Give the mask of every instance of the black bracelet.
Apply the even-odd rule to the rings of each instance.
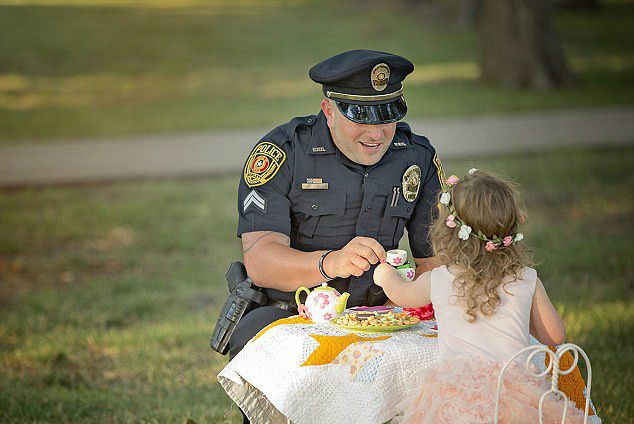
[[[319,260],[318,267],[321,274],[327,281],[333,280],[335,279],[327,275],[324,269],[323,264],[325,257],[329,254],[333,252],[333,250],[328,250],[322,254]]]

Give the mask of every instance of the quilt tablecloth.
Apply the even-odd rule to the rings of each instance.
[[[301,317],[296,316],[277,321],[264,329],[219,373],[218,379],[225,390],[253,422],[292,422],[297,424],[350,423],[384,423],[397,414],[397,403],[415,388],[422,371],[438,363],[437,339],[434,332],[430,330],[434,323],[424,322],[413,328],[389,333],[351,333],[329,324],[315,324]]]
[[[352,333],[330,324],[316,324],[306,318],[294,316],[272,323],[255,336],[244,348],[218,375],[219,382],[230,397],[245,413],[253,423],[336,424],[362,423],[369,424],[389,422],[399,412],[398,403],[416,392],[425,370],[438,364],[438,350],[436,334],[432,329],[436,322],[422,322],[412,328],[390,333]],[[543,355],[533,361],[536,366],[543,367]],[[588,423],[601,423],[596,415],[589,419]]]

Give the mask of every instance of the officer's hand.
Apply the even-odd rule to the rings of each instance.
[[[390,265],[386,263],[382,263],[374,270],[373,280],[375,284],[382,287],[386,284],[392,279],[399,275],[395,268]]]
[[[326,271],[328,275],[340,277],[359,276],[370,269],[371,265],[378,263],[382,259],[386,259],[386,253],[382,246],[374,239],[366,237],[355,237],[339,251],[332,252],[326,259],[332,258],[329,264],[326,260]]]

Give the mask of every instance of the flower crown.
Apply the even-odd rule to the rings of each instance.
[[[444,205],[448,210],[449,214],[446,219],[446,225],[451,228],[459,227],[458,237],[462,240],[468,240],[471,235],[486,242],[485,248],[489,253],[501,246],[507,247],[517,242],[521,241],[524,237],[522,233],[500,237],[494,234],[490,239],[479,230],[477,232],[473,232],[471,227],[467,225],[464,221],[459,218],[453,205],[451,199],[451,195],[450,191],[453,186],[459,182],[459,177],[452,175],[445,181],[448,187],[443,189],[440,198],[440,203]],[[473,174],[478,170],[474,168],[469,170],[469,175]]]

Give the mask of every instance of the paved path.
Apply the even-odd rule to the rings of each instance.
[[[113,140],[83,140],[36,145],[0,146],[0,186],[106,181],[143,177],[164,177],[218,174],[239,171],[252,146],[268,129],[257,130],[166,136],[153,136]],[[416,133],[427,135],[438,151],[441,158],[451,158],[531,151],[554,146],[613,144],[634,145],[634,107],[589,110],[553,111],[515,115],[416,121],[409,122]]]

